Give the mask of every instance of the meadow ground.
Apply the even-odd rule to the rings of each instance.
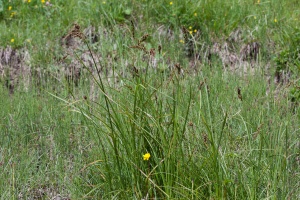
[[[299,129],[300,73],[300,2],[296,0],[283,1],[199,0],[179,1],[151,0],[130,1],[60,0],[0,0],[0,94],[0,199],[300,199],[300,133]]]

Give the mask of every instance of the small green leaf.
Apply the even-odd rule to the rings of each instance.
[[[131,9],[126,9],[124,12],[125,15],[131,15],[132,11]]]

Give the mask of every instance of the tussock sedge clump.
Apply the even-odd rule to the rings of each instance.
[[[75,178],[77,187],[83,187],[87,191],[83,197],[104,198],[112,198],[163,199],[204,199],[208,198],[225,199],[263,198],[274,195],[284,198],[297,195],[296,189],[297,179],[288,179],[295,171],[296,163],[290,159],[296,156],[296,143],[293,144],[291,139],[297,136],[289,132],[289,126],[294,127],[294,120],[290,121],[291,125],[280,123],[279,130],[272,125],[281,119],[269,114],[280,108],[273,104],[271,95],[265,100],[252,98],[266,89],[250,85],[263,78],[258,76],[248,76],[249,85],[245,85],[232,75],[228,74],[222,78],[217,74],[221,71],[209,72],[200,72],[196,77],[189,73],[182,75],[183,68],[180,63],[173,62],[174,66],[170,68],[167,74],[157,70],[151,63],[151,59],[155,58],[156,53],[161,54],[163,46],[159,45],[157,49],[153,48],[147,49],[145,42],[150,36],[144,33],[137,40],[134,27],[131,38],[133,45],[128,46],[128,51],[132,51],[134,63],[130,78],[119,76],[118,87],[112,86],[102,73],[94,73],[90,70],[90,75],[99,91],[99,96],[93,100],[86,95],[83,100],[67,101],[69,108],[83,116],[90,129],[94,144],[92,152],[96,152],[96,159],[84,166],[80,172],[80,176]],[[95,71],[106,66],[96,62],[89,44],[85,42],[93,59]],[[84,40],[79,26],[75,25],[76,30],[71,32],[70,36],[77,37]],[[227,82],[229,78],[234,80],[234,83]],[[164,60],[161,65],[168,65]],[[257,109],[261,110],[257,117]],[[277,149],[278,145],[283,148]],[[287,159],[286,154],[291,156]]]

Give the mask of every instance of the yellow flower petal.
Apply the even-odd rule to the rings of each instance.
[[[143,160],[149,160],[150,156],[151,156],[150,153],[147,153],[143,155]]]

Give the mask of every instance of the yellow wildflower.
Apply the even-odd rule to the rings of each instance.
[[[9,6],[8,9],[9,11],[12,10],[12,6]]]
[[[257,4],[260,4],[260,0],[257,0]]]
[[[172,1],[168,4],[173,5],[173,2]]]
[[[15,43],[13,42],[15,41],[13,37],[10,41],[11,43]]]
[[[194,14],[195,18],[197,15],[196,11]]]
[[[276,24],[278,22],[276,18],[275,17],[274,21]]]
[[[191,31],[189,31],[190,34],[194,34],[193,33],[192,29]]]
[[[13,17],[16,13],[17,12],[11,12],[10,17]]]
[[[143,160],[149,160],[150,156],[151,156],[150,153],[147,153],[143,155]]]
[[[32,2],[30,1],[32,0],[27,0],[28,3]]]
[[[197,31],[197,29],[195,29],[194,32],[195,34]]]
[[[181,39],[179,42],[182,43],[184,43],[184,40]]]
[[[106,1],[103,1],[102,4],[106,4]]]
[[[190,31],[192,28],[190,25],[189,27]]]
[[[45,3],[45,0],[41,0],[41,3]]]

